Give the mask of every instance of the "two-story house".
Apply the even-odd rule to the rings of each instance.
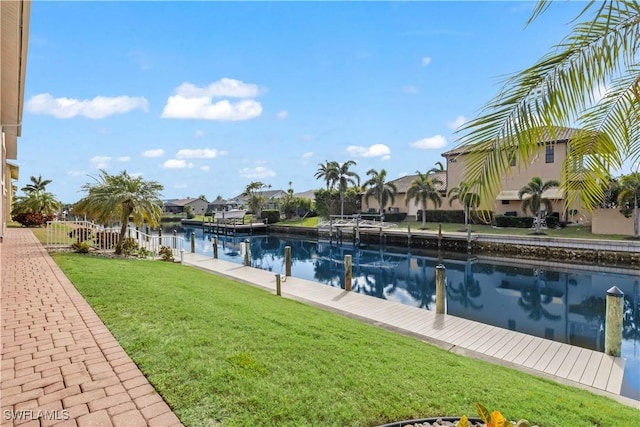
[[[548,135],[541,140],[530,164],[519,164],[514,155],[510,160],[510,170],[502,177],[502,188],[497,195],[495,200],[489,201],[483,201],[483,207],[492,210],[496,213],[501,214],[509,213],[519,216],[532,214],[522,212],[522,202],[517,195],[520,189],[528,184],[534,176],[540,177],[543,182],[554,180],[560,181],[562,176],[562,169],[564,160],[567,156],[571,138],[579,130],[571,128],[556,128],[555,136]],[[447,163],[446,172],[447,189],[459,186],[464,178],[466,160],[469,153],[462,147],[443,153],[442,156],[446,158]],[[565,218],[563,210],[564,197],[559,188],[553,188],[545,192],[542,196],[552,201],[555,212],[560,212],[561,217]],[[456,200],[453,204],[454,208],[462,209],[461,205]]]

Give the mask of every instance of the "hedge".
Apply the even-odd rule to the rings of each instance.
[[[533,228],[534,218],[532,217],[517,217],[502,215],[495,215],[495,223],[497,227],[525,228]]]
[[[48,215],[37,212],[32,213],[21,213],[13,215],[12,219],[17,222],[26,227],[39,227],[46,224],[49,221],[53,221],[53,215]]]
[[[427,210],[426,217],[427,222],[446,223],[457,223],[464,224],[464,210]],[[494,213],[491,211],[472,211],[469,216],[469,219],[472,224],[483,224],[492,222]],[[417,221],[422,221],[422,210],[418,210],[417,215]]]
[[[279,210],[271,209],[267,210],[262,210],[260,218],[262,219],[266,219],[268,224],[273,224],[279,222],[281,217],[280,212]]]

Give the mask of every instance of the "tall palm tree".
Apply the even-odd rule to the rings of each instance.
[[[466,181],[481,180],[482,199],[490,200],[500,188],[503,176],[509,169],[508,154],[513,152],[522,164],[527,164],[536,156],[539,141],[551,141],[558,136],[556,126],[567,126],[575,122],[580,130],[571,138],[569,151],[563,165],[562,189],[567,196],[564,203],[568,206],[580,203],[588,209],[598,204],[603,196],[602,182],[607,182],[610,170],[619,170],[626,159],[635,162],[640,158],[640,102],[638,57],[640,53],[640,3],[634,0],[609,0],[600,2],[589,1],[577,18],[570,34],[533,65],[508,78],[496,98],[487,103],[481,115],[462,127],[459,147],[471,154],[466,161]],[[541,0],[529,20],[530,24],[546,11],[551,2]],[[601,97],[600,88],[606,88],[606,93]]]
[[[519,190],[518,195],[519,199],[524,201],[522,203],[522,209],[525,213],[528,208],[537,219],[535,223],[536,234],[540,234],[542,206],[544,205],[546,212],[551,213],[553,210],[553,205],[550,199],[543,197],[543,192],[551,188],[559,187],[559,181],[553,180],[543,182],[540,177],[533,177],[530,182]],[[530,197],[523,199],[524,195],[529,195]]]
[[[21,189],[24,193],[29,194],[36,192],[43,192],[46,190],[46,186],[52,182],[52,180],[43,180],[40,174],[38,177],[32,176],[30,178],[31,183],[27,185]]]
[[[317,179],[324,179],[326,186],[326,190],[332,189],[335,185],[337,181],[337,171],[339,167],[338,162],[334,161],[325,161],[325,163],[321,163],[318,165],[318,169],[314,176]]]
[[[392,205],[395,201],[395,197],[397,193],[397,187],[393,182],[386,182],[387,172],[384,168],[379,172],[374,169],[370,169],[366,174],[371,177],[364,183],[364,187],[367,188],[365,195],[365,200],[368,206],[368,201],[371,196],[378,202],[380,215],[382,215],[386,206],[390,202]]]
[[[628,175],[626,175],[620,178],[620,192],[618,196],[618,204],[621,206],[628,203],[633,206],[634,230],[634,238],[639,238],[640,218],[639,212],[640,194],[640,172],[635,172]]]
[[[475,184],[470,184],[462,181],[458,187],[453,187],[448,191],[447,196],[449,199],[449,204],[451,207],[453,200],[459,200],[463,205],[465,226],[469,226],[469,220],[470,210],[478,207],[480,203],[480,196],[472,190]]]
[[[360,186],[360,178],[358,174],[348,169],[352,166],[356,166],[356,162],[352,160],[349,160],[341,164],[335,162],[336,170],[331,173],[335,175],[335,181],[338,185],[340,196],[341,216],[344,216],[344,194],[350,184],[354,186]]]
[[[139,227],[145,221],[152,227],[157,227],[162,213],[161,193],[163,186],[155,181],[147,181],[140,177],[131,176],[125,171],[115,175],[111,175],[102,169],[100,176],[96,178],[94,183],[85,183],[81,189],[88,194],[76,204],[76,210],[86,213],[90,217],[104,224],[117,217],[121,223],[121,228],[115,250],[115,254],[121,254],[123,241],[130,217],[132,217],[135,224]]]
[[[432,201],[436,207],[440,207],[442,203],[441,197],[435,185],[443,185],[442,181],[436,178],[433,179],[429,177],[429,172],[423,174],[417,170],[417,176],[411,184],[406,193],[406,205],[408,205],[410,200],[415,199],[415,206],[421,205],[422,209],[422,228],[425,229],[426,219],[426,213],[428,201]]]

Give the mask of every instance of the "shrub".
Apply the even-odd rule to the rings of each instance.
[[[89,244],[85,241],[81,241],[83,242],[76,242],[72,244],[72,250],[77,253],[88,253],[90,249],[90,248]]]
[[[395,212],[391,213],[384,213],[384,221],[389,222],[401,222],[405,220],[407,216],[407,213]]]
[[[39,227],[46,224],[49,221],[53,221],[53,216],[44,214],[37,212],[32,213],[19,213],[12,216],[12,219],[17,222],[26,227]]]
[[[166,246],[161,246],[159,252],[160,258],[164,261],[174,261],[174,259],[172,249]]]
[[[270,209],[268,210],[263,210],[261,213],[261,219],[266,219],[268,223],[268,224],[272,224],[276,223],[280,221],[280,214],[279,210]]]
[[[504,215],[495,215],[495,223],[497,227],[525,228],[529,228],[533,227],[534,217],[516,217]]]
[[[455,223],[464,224],[464,210],[427,210],[426,215],[427,222],[446,223]],[[492,211],[471,211],[469,215],[469,220],[471,224],[490,223],[493,219],[494,215]],[[418,210],[417,215],[417,221],[422,221],[422,210]]]
[[[553,229],[558,228],[559,224],[559,218],[556,216],[547,216],[545,219],[546,223],[548,228]]]
[[[122,254],[128,256],[133,255],[137,255],[139,247],[138,242],[133,238],[124,238],[122,244]]]

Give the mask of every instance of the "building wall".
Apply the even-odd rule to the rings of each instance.
[[[613,208],[615,209],[595,209],[591,218],[591,232],[597,234],[612,234],[633,236],[633,217],[627,218],[620,213],[619,209]]]
[[[6,160],[5,136],[0,125],[0,134],[2,139],[1,156],[1,181],[0,213],[2,222],[0,225],[0,241],[6,232],[6,225],[9,219],[11,202],[10,201],[11,185],[10,172]]]
[[[518,164],[511,166],[508,172],[502,179],[502,190],[511,191],[517,191],[528,184],[532,178],[538,176],[545,182],[551,180],[561,180],[562,165],[567,154],[567,143],[559,142],[551,145],[553,149],[553,163],[546,163],[546,146],[540,146],[534,156],[534,160],[528,165]],[[447,156],[447,184],[448,189],[459,186],[464,178],[466,165],[467,153]],[[523,216],[520,200],[510,200],[508,204],[503,204],[501,200],[493,200],[491,201],[483,201],[481,208],[493,210],[494,212],[503,214],[509,211],[517,211],[519,216]],[[562,201],[554,201],[554,211],[562,212]]]
[[[194,214],[203,214],[207,211],[208,203],[206,200],[198,199],[187,204],[187,206],[191,206]]]

